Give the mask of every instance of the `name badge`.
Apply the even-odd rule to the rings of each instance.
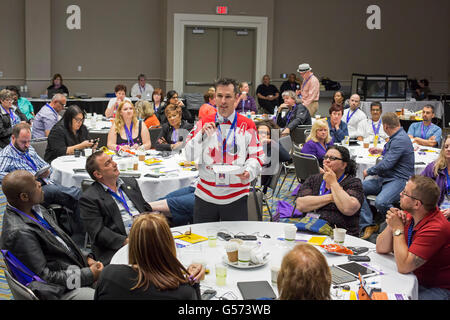
[[[229,187],[230,183],[230,176],[229,174],[221,173],[215,173],[215,177],[216,187]]]

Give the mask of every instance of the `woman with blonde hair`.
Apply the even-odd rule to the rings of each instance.
[[[322,119],[318,119],[320,120],[316,120],[312,126],[310,135],[307,137],[306,142],[301,150],[302,153],[310,154],[315,156],[318,160],[321,167],[323,163],[323,158],[329,146],[333,145],[332,138],[330,134],[328,125],[326,121]]]
[[[141,147],[147,150],[151,148],[150,136],[147,127],[142,125],[142,121],[139,121],[137,117],[137,113],[132,102],[125,100],[119,104],[114,122],[113,123],[108,134],[107,147],[111,150],[119,151],[120,149],[124,150],[137,149]]]
[[[199,279],[203,277],[205,270],[201,264],[192,264],[187,268],[177,259],[174,239],[168,224],[164,216],[159,214],[152,213],[139,215],[133,223],[129,236],[128,251],[129,265],[115,265],[111,264],[104,268],[99,279],[93,300],[200,300]]]
[[[331,273],[326,260],[321,252],[309,244],[298,244],[289,252],[283,258],[277,280],[278,290],[280,300],[330,300]]]
[[[428,164],[427,166],[421,174],[421,175],[426,176],[432,178],[436,182],[439,187],[441,192],[438,204],[441,208],[444,215],[448,218],[450,218],[450,181],[449,177],[450,173],[450,135],[447,135],[446,139],[443,141],[440,153],[438,159]]]
[[[148,128],[158,126],[160,126],[160,123],[155,113],[155,111],[153,105],[149,101],[145,100],[138,100],[135,105],[138,113],[138,117],[143,120],[147,127]]]

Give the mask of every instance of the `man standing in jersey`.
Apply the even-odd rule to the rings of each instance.
[[[312,73],[312,69],[309,64],[305,63],[299,65],[297,70],[300,74],[303,79],[301,87],[301,93],[302,103],[308,110],[311,116],[314,117],[314,114],[317,112],[319,104],[320,87],[320,83],[316,76]]]
[[[199,165],[199,181],[195,192],[194,223],[221,221],[231,221],[248,220],[247,200],[250,187],[250,182],[258,176],[262,168],[264,152],[257,137],[256,127],[253,121],[235,112],[235,103],[238,93],[238,87],[234,79],[218,79],[215,84],[217,113],[201,119],[188,137],[185,149],[187,161],[196,161]],[[231,169],[231,164],[239,170],[229,172],[225,169]]]

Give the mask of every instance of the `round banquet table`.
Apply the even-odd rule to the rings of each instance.
[[[166,195],[171,192],[190,185],[198,176],[198,171],[191,171],[186,170],[177,163],[185,161],[179,154],[174,154],[167,158],[163,158],[158,156],[150,156],[163,160],[163,162],[149,166],[139,160],[138,171],[125,171],[128,173],[139,173],[142,175],[137,180],[144,198],[147,202],[154,201]],[[81,187],[81,183],[83,179],[90,179],[87,172],[74,173],[73,169],[85,169],[86,157],[82,156],[78,157],[72,156],[62,156],[52,161],[51,165],[52,169],[52,173],[51,178],[55,181],[65,186],[74,186]],[[143,176],[148,173],[154,173],[158,170],[166,175],[157,178]],[[129,158],[124,158],[113,156],[114,161],[119,164]],[[148,154],[155,154],[158,152],[150,150],[146,153]],[[149,159],[148,155],[145,158]]]
[[[226,254],[224,246],[225,241],[218,238],[216,247],[210,248],[207,241],[192,244],[176,239],[176,244],[186,244],[184,248],[177,248],[177,257],[186,267],[194,261],[204,263],[210,271],[200,283],[202,291],[211,288],[217,291],[216,298],[228,292],[232,292],[238,300],[243,300],[242,296],[237,286],[237,282],[266,280],[270,283],[276,295],[278,296],[277,286],[271,282],[271,265],[279,266],[283,256],[293,247],[278,239],[284,236],[284,227],[288,224],[275,222],[235,221],[224,221],[220,222],[195,224],[171,228],[174,236],[178,235],[177,231],[183,233],[191,228],[191,233],[207,237],[207,229],[212,227],[232,235],[239,233],[256,235],[262,244],[263,251],[269,252],[268,261],[265,265],[250,269],[242,269],[228,265],[222,260]],[[397,270],[394,254],[379,254],[375,252],[375,244],[346,234],[344,246],[361,246],[369,248],[368,256],[372,259],[368,263],[371,267],[380,272],[380,274],[367,278],[367,282],[378,282],[373,286],[381,288],[383,292],[390,294],[402,293],[414,300],[418,298],[418,282],[415,274],[400,274]],[[227,266],[226,286],[217,286],[215,282],[215,274],[214,267],[218,262]],[[128,264],[128,245],[118,250],[111,260],[111,264]],[[325,256],[329,266],[348,262],[347,256],[334,255],[327,253],[321,248],[316,246]],[[302,241],[307,241],[313,234],[297,232],[296,239]],[[351,290],[358,291],[359,281],[345,283],[350,285]],[[343,299],[343,297],[335,294],[336,289],[332,289],[332,299]],[[332,243],[331,239],[327,237],[324,244]],[[267,234],[271,238],[263,238]],[[232,299],[228,294],[227,298]]]
[[[357,172],[356,176],[362,180],[364,180],[363,171],[375,165],[378,157],[376,156],[369,155],[369,149],[363,147],[363,142],[358,140],[358,146],[348,146],[351,156],[357,157],[355,159],[357,166]],[[421,174],[427,165],[437,159],[440,153],[440,149],[436,148],[421,146],[414,144],[415,152],[415,175]],[[377,147],[383,148],[384,143],[379,143]],[[369,148],[373,147],[373,143],[371,143]],[[426,151],[420,151],[422,150],[428,150]]]

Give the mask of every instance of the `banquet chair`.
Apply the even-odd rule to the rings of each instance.
[[[33,292],[28,288],[22,284],[11,275],[10,271],[6,268],[4,269],[3,269],[9,288],[15,300],[39,300]]]
[[[47,137],[43,138],[40,138],[31,140],[30,145],[33,146],[33,147],[38,155],[43,159],[45,154],[45,152],[47,145]]]
[[[262,209],[264,200],[264,196],[262,191],[260,189],[256,188],[256,179],[252,182],[252,186],[249,193],[247,201],[248,213],[248,221],[262,221]]]
[[[89,186],[91,186],[94,181],[94,180],[90,179],[83,179],[81,183],[81,190],[82,192],[86,191]],[[84,249],[86,249],[90,248],[91,244],[91,243],[88,232],[86,232],[85,236],[84,245]]]
[[[107,139],[108,133],[104,132],[89,132],[89,135],[90,139],[94,139],[99,138],[98,148],[100,148],[104,146],[107,146]]]
[[[309,176],[320,173],[320,168],[319,163],[317,159],[314,155],[302,153],[293,153],[292,155],[294,167],[295,167],[296,177],[299,183],[304,182]]]
[[[298,145],[303,144],[306,142],[306,139],[311,131],[312,125],[300,125],[295,128],[295,129],[291,131],[290,135],[293,143],[294,144]]]
[[[287,151],[291,154],[292,154],[294,145],[292,141],[291,136],[284,136],[279,139],[279,144]],[[278,190],[278,192],[277,197],[280,192],[283,185],[288,174],[291,173],[295,172],[295,168],[294,168],[293,164],[283,162],[281,165],[284,171],[284,176],[281,184]]]
[[[160,133],[162,131],[162,127],[159,126],[155,127],[151,127],[150,126],[149,131],[151,142],[151,149],[155,149],[154,145],[155,146]]]

